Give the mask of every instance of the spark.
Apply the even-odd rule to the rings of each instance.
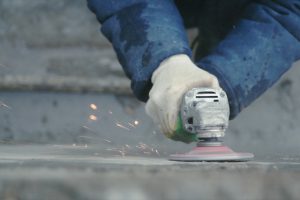
[[[126,127],[123,125],[119,123],[116,123],[116,127],[117,126],[126,130],[130,131],[131,130],[127,127]]]
[[[91,105],[90,103],[90,108],[93,110],[97,110],[98,109],[97,105],[96,105],[92,103]]]
[[[160,154],[158,150],[152,146],[150,146],[142,142],[139,142],[137,146],[135,147],[139,149],[140,149],[142,153],[149,155],[155,154],[159,156],[160,156]]]
[[[105,141],[109,143],[111,143],[111,141],[107,139],[102,139]]]
[[[113,114],[113,113],[110,109],[108,112],[109,114]]]
[[[155,151],[158,156],[160,156],[160,154],[158,150],[156,149]]]
[[[73,147],[77,147],[76,146],[75,142],[74,144],[72,144]]]
[[[0,101],[0,107],[4,107],[10,109],[12,108],[3,102],[1,101]]]
[[[85,129],[86,129],[91,132],[97,134],[98,134],[98,132],[89,127],[84,125],[84,126],[81,127]]]
[[[140,122],[136,120],[134,121],[133,122],[133,123],[128,122],[128,125],[134,128],[136,128],[136,127],[139,123]]]
[[[98,119],[97,116],[93,115],[91,115],[90,114],[89,119],[95,121]]]
[[[84,128],[92,132],[96,132],[94,130],[86,126],[81,126]]]
[[[112,141],[108,139],[95,137],[85,136],[79,136],[79,137],[91,139],[96,139],[103,140],[109,143],[113,142]],[[84,128],[94,133],[98,134],[98,132],[96,132],[96,131],[92,129],[87,126],[81,126]]]
[[[124,147],[120,148],[109,148],[104,150],[116,152],[120,153],[123,158],[126,154],[126,152],[124,148]]]
[[[151,149],[147,144],[140,142],[136,147],[141,150],[144,151],[148,149]]]
[[[134,128],[136,127],[131,123],[129,121],[128,124],[129,125]]]

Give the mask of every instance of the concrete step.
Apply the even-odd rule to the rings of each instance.
[[[187,151],[188,146],[178,143],[174,144],[163,136],[152,123],[152,122],[145,114],[144,109],[144,105],[133,98],[129,96],[123,96],[108,94],[94,94],[88,93],[84,94],[66,93],[36,92],[6,92],[0,94],[0,98],[3,106],[0,109],[0,140],[5,144],[57,144],[84,145],[96,144],[108,148],[115,149],[117,154],[120,154],[119,150],[123,148],[127,151],[133,154],[145,147],[145,152],[152,154],[160,154],[155,151],[157,149],[162,152],[171,152],[177,149],[186,149]]]
[[[130,84],[116,58],[111,46],[101,33],[99,29],[100,25],[97,21],[95,16],[88,9],[85,1],[77,0],[61,0],[50,2],[44,0],[38,1],[34,0],[30,0],[26,2],[15,0],[9,1],[5,0],[0,2],[0,90],[29,90],[74,91],[113,92],[121,94],[130,94]]]
[[[86,1],[78,0],[55,0],[51,1],[43,0],[30,0],[26,1],[12,0],[0,0],[0,42],[4,41],[13,45],[22,44],[28,47],[43,48],[89,46],[98,47],[107,46],[108,42],[104,38],[99,32],[100,25],[97,21],[95,16],[88,10]]]
[[[129,79],[125,75],[120,65],[117,61],[114,52],[110,49],[65,48],[45,49],[38,49],[18,48],[7,46],[6,50],[0,53],[0,90],[34,90],[86,92],[86,91],[97,92],[111,92],[121,94],[131,94]]]
[[[109,93],[68,93],[46,92],[0,92],[1,105],[0,110],[0,138],[3,143],[68,144],[95,144],[103,145],[108,148],[114,147],[127,149],[127,145],[134,147],[132,153],[145,144],[151,149],[156,149],[167,154],[177,151],[186,151],[194,145],[186,145],[166,139],[146,115],[144,109],[144,104],[139,102],[132,96],[117,95]],[[291,155],[299,153],[299,142],[300,138],[299,131],[300,112],[299,108],[300,98],[297,85],[299,84],[298,74],[299,68],[293,68],[280,82],[248,108],[243,111],[238,118],[230,122],[230,126],[224,141],[236,150],[253,152],[259,157],[264,157],[270,155]],[[155,153],[151,150],[150,154]]]

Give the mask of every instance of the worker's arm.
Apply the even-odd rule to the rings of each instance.
[[[300,50],[299,37],[299,26],[300,22],[299,15],[299,0],[257,0],[246,9],[244,16],[229,35],[220,44],[213,53],[197,63],[202,70],[195,72],[196,68],[190,59],[177,54],[190,55],[190,51],[181,19],[176,8],[171,0],[126,0],[122,1],[104,0],[89,0],[89,6],[96,14],[102,25],[102,31],[113,44],[119,59],[126,73],[132,81],[132,88],[136,96],[141,100],[146,101],[152,85],[150,81],[152,73],[156,71],[152,77],[154,86],[150,94],[153,98],[148,101],[146,109],[154,121],[166,128],[164,132],[170,136],[175,128],[174,126],[182,93],[189,88],[179,86],[177,79],[183,77],[180,83],[201,87],[203,83],[208,87],[214,87],[218,83],[213,74],[219,79],[220,85],[227,93],[229,99],[231,119],[237,115],[244,107],[248,105],[259,96],[277,80],[288,69],[295,60],[299,59]],[[182,70],[179,66],[189,66]],[[189,76],[195,77],[190,80]],[[181,61],[176,61],[178,57]],[[169,58],[173,55],[177,56]]]
[[[88,7],[96,14],[97,18],[102,25],[101,29],[103,33],[113,45],[119,60],[127,76],[131,79],[133,92],[141,101],[147,101],[149,92],[152,86],[151,77],[153,72],[163,60],[173,55],[180,54],[191,55],[191,53],[181,17],[177,9],[172,0],[88,0]]]
[[[132,88],[135,95],[142,101],[147,101],[146,109],[147,113],[158,125],[164,134],[173,139],[191,142],[191,137],[181,136],[175,135],[175,127],[178,115],[178,111],[182,96],[188,90],[193,87],[203,86],[210,87],[219,87],[216,77],[202,70],[193,63],[190,58],[191,52],[181,17],[173,1],[173,0],[104,0],[88,0],[88,6],[96,15],[102,26],[101,30],[113,45],[119,60],[125,72],[132,82]]]
[[[300,59],[300,0],[257,0],[247,8],[242,18],[228,35],[209,56],[205,57],[197,63],[201,68],[217,76],[220,84],[227,94],[229,99],[231,118],[235,117],[241,110],[252,102],[277,81],[281,76],[285,72],[290,68],[293,62]]]

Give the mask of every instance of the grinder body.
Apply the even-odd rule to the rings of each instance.
[[[229,107],[227,98],[226,94],[222,89],[200,88],[194,88],[186,93],[182,101],[181,108],[180,116],[182,120],[184,129],[191,134],[195,134],[197,139],[199,140],[211,138],[219,138],[225,136],[225,131],[228,127],[229,111]]]
[[[179,161],[247,161],[254,157],[252,153],[237,153],[228,147],[223,145],[220,138],[225,137],[225,132],[228,127],[229,115],[229,106],[226,93],[222,89],[202,88],[193,88],[186,93],[183,97],[175,133],[172,137],[172,139],[179,140],[187,143],[195,141],[198,145],[194,149],[187,153],[170,155],[170,160]]]
[[[225,131],[228,127],[229,111],[229,107],[227,98],[226,94],[222,89],[202,88],[193,88],[186,93],[183,98],[177,123],[176,132],[176,136],[175,140],[179,140],[183,141],[187,143],[194,141],[199,141],[197,142],[215,140],[225,136]]]

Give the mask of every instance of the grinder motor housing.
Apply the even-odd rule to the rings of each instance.
[[[183,98],[182,101],[180,114],[182,125],[186,132],[193,134],[195,134],[198,141],[208,141],[212,139],[217,139],[225,136],[225,131],[228,127],[229,113],[229,106],[227,96],[225,92],[221,88],[217,89],[209,88],[193,88],[186,93]]]
[[[197,146],[189,152],[170,155],[169,160],[190,162],[197,161],[197,162],[202,161],[247,161],[253,158],[255,156],[251,153],[235,152],[230,148],[222,144],[220,138],[225,136],[225,132],[228,127],[229,115],[229,106],[226,94],[222,89],[204,88],[193,88],[184,95],[181,107],[179,121],[179,125],[176,131],[177,135],[185,135],[185,137],[180,137],[186,139],[187,142],[192,141],[198,141]]]

